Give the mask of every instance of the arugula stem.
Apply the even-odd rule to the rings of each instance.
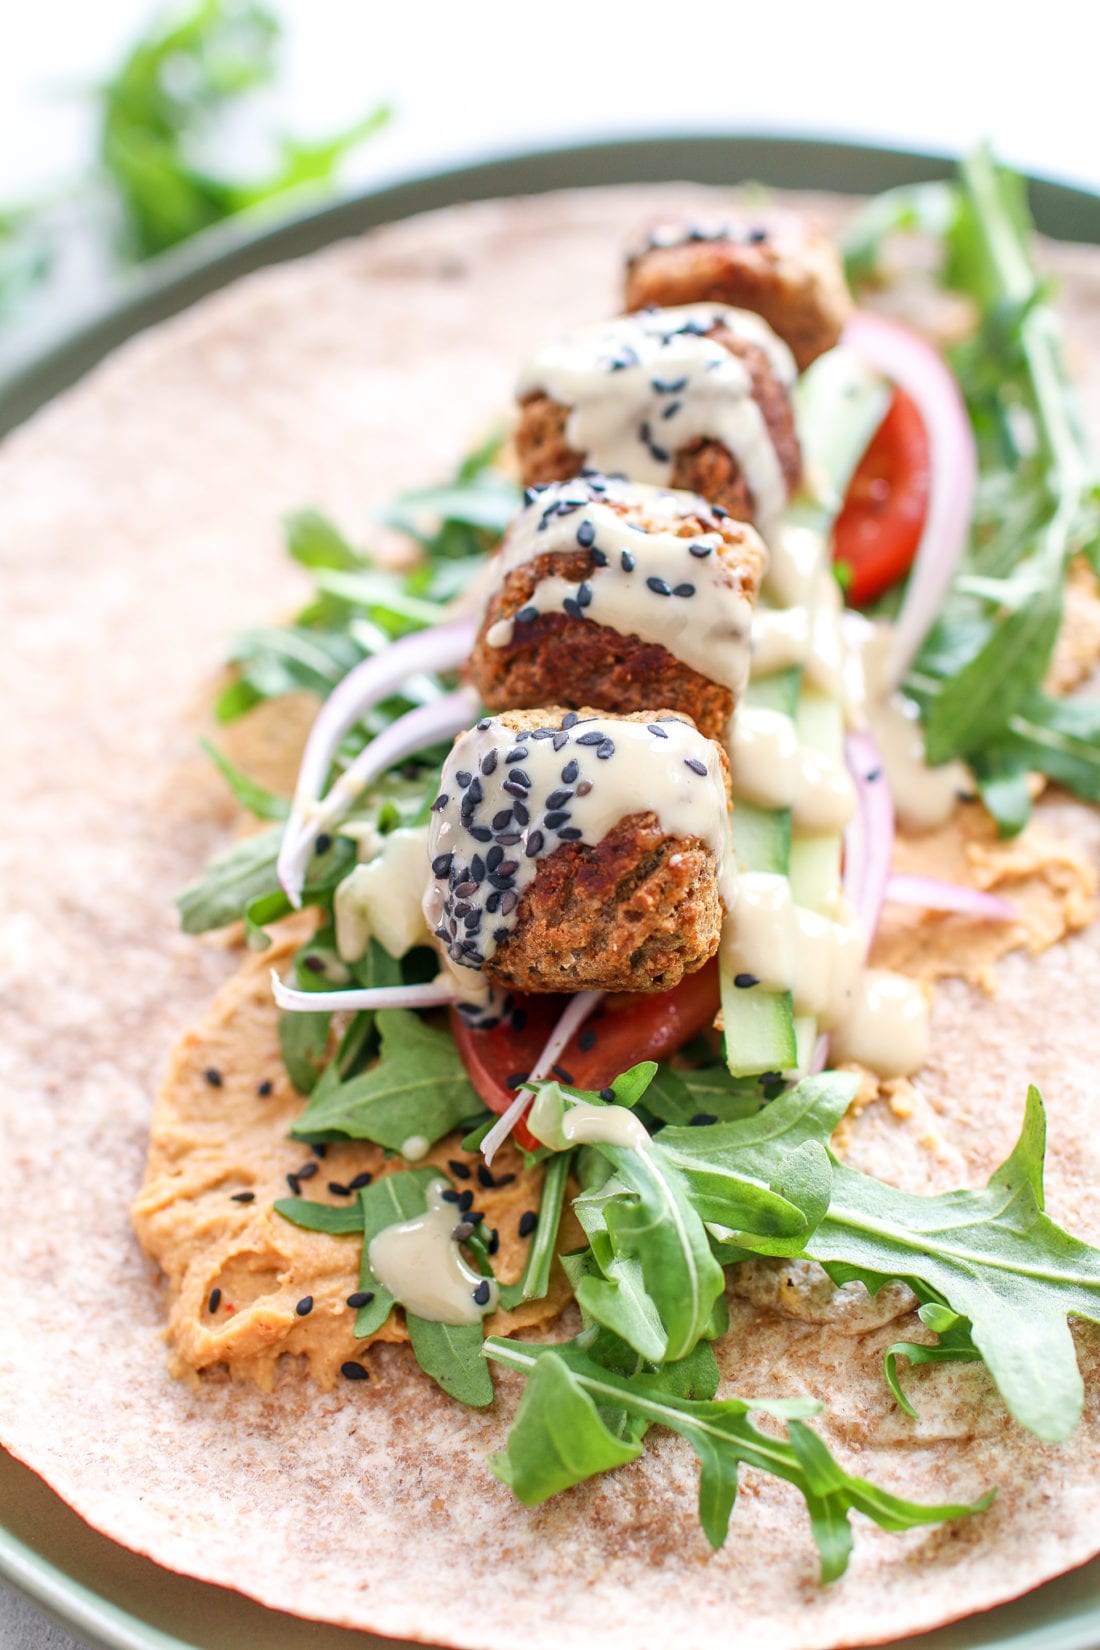
[[[550,1272],[556,1248],[566,1186],[573,1158],[572,1151],[555,1155],[547,1160],[544,1174],[538,1222],[520,1284],[519,1298],[524,1302],[544,1298],[548,1292]]]

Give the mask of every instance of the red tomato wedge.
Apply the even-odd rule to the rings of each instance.
[[[559,1073],[567,1073],[573,1085],[597,1091],[638,1062],[665,1058],[713,1024],[719,1005],[718,966],[714,959],[697,972],[687,976],[671,991],[654,995],[610,996],[568,1045],[558,1063]],[[568,999],[561,996],[516,996],[512,1016],[490,1032],[471,1029],[456,1011],[451,1012],[452,1032],[471,1082],[486,1105],[499,1115],[506,1110],[548,1040]],[[518,1143],[530,1151],[538,1145],[521,1122],[514,1131]]]
[[[834,561],[850,568],[850,580],[845,593],[848,604],[859,607],[872,601],[905,575],[912,563],[924,528],[930,489],[930,453],[928,437],[917,406],[905,390],[895,389],[889,410],[855,472],[834,531]]]

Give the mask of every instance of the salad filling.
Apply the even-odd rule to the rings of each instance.
[[[881,1091],[913,1112],[931,1043],[927,981],[949,972],[983,980],[1005,949],[1047,945],[1091,919],[1096,876],[1077,853],[1024,826],[1035,770],[1094,795],[1092,711],[1042,691],[1068,559],[1090,541],[1080,450],[1049,326],[1023,319],[1017,383],[1049,467],[1031,481],[1016,567],[980,494],[972,539],[973,462],[989,477],[989,432],[964,375],[967,404],[927,342],[857,313],[840,345],[790,352],[761,317],[713,298],[714,270],[744,272],[740,238],[661,234],[638,261],[653,307],[549,345],[522,373],[515,451],[530,493],[487,575],[482,559],[520,500],[482,461],[451,491],[421,593],[340,545],[319,577],[324,624],[347,601],[360,651],[311,735],[290,815],[225,764],[234,787],[280,820],[267,844],[248,841],[184,901],[193,929],[242,915],[254,947],[301,902],[315,912],[226,993],[176,1070],[191,1108],[224,1078],[210,1051],[229,1027],[252,1027],[284,1069],[241,1100],[240,1117],[297,1155],[273,1204],[271,1170],[226,1197],[235,1206],[183,1257],[172,1250],[180,1143],[162,1130],[136,1220],[174,1280],[173,1338],[180,1368],[221,1363],[268,1380],[281,1350],[312,1352],[315,1319],[332,1319],[318,1374],[364,1381],[374,1340],[408,1337],[419,1366],[451,1398],[488,1408],[494,1362],[528,1381],[512,1432],[492,1471],[528,1506],[637,1457],[654,1422],[687,1438],[701,1460],[700,1520],[712,1546],[724,1542],[743,1461],[794,1482],[806,1499],[826,1581],[846,1566],[852,1508],[895,1530],[981,1513],[994,1487],[944,1506],[905,1501],[844,1472],[795,1399],[716,1398],[730,1289],[771,1260],[829,1290],[858,1285],[937,1338],[891,1345],[883,1380],[909,1415],[897,1362],[984,1362],[994,1402],[1048,1443],[1070,1436],[1084,1398],[1067,1316],[1100,1319],[1100,1255],[1042,1214],[1045,1113],[1032,1088],[1016,1149],[983,1189],[920,1197],[858,1172],[839,1157],[851,1108]],[[911,495],[891,421],[901,386],[925,423],[932,473],[922,526],[905,540],[906,593],[870,622],[845,607],[842,518],[872,470],[886,469],[886,495]],[[582,697],[567,646],[542,650],[527,702],[483,704],[478,671],[548,620],[567,620],[585,659]],[[1020,237],[997,180],[976,168],[959,196],[981,234]],[[241,1172],[222,1122],[183,1148],[222,1187]],[[476,632],[448,603],[469,588],[482,630],[472,686],[446,680]],[[696,726],[694,696],[712,687],[728,697],[718,726]],[[645,655],[662,685],[673,662],[685,700],[646,699]],[[1021,683],[1008,680],[1006,633],[1035,649]],[[975,732],[959,716],[957,680],[977,682]],[[408,667],[391,669],[373,626],[391,631]],[[455,530],[465,534],[462,576],[443,575]],[[586,698],[600,649],[608,661],[600,700]],[[278,1020],[263,984],[272,961],[280,979]],[[783,1440],[752,1426],[750,1410],[782,1422]],[[501,606],[515,577],[530,578],[521,605]],[[321,1269],[305,1290],[304,1256]]]

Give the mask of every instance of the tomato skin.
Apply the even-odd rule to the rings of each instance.
[[[598,1091],[632,1066],[647,1059],[662,1060],[713,1024],[719,1005],[718,965],[713,959],[697,972],[684,977],[675,989],[656,995],[631,994],[608,998],[569,1044],[557,1063],[578,1087]],[[472,1030],[455,1010],[451,1010],[451,1029],[471,1082],[486,1105],[499,1115],[514,1101],[518,1085],[510,1086],[506,1079],[530,1072],[569,998],[558,996],[515,996],[513,1013],[522,1010],[521,1029],[515,1030],[512,1016],[491,1031]],[[538,1145],[521,1121],[514,1133],[519,1144],[530,1151]]]
[[[834,561],[850,568],[850,581],[844,594],[849,605],[862,606],[875,600],[908,572],[918,547],[927,514],[931,475],[928,435],[916,405],[906,391],[895,389],[890,407],[855,472],[834,530]]]

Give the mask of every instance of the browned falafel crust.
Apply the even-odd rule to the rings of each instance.
[[[839,255],[831,240],[798,220],[768,215],[730,224],[728,236],[692,240],[689,230],[677,244],[648,246],[627,265],[625,303],[630,312],[650,307],[674,307],[712,300],[760,314],[790,347],[800,371],[837,342],[852,307]]]
[[[523,398],[514,441],[524,486],[539,486],[571,478],[591,463],[591,457],[570,447],[565,430],[571,409],[538,389]],[[732,335],[727,329],[716,325],[707,335],[743,360],[749,372],[753,394],[775,448],[789,497],[796,490],[801,473],[801,455],[789,395],[773,374],[763,350]],[[737,520],[753,522],[755,502],[735,456],[719,443],[702,437],[673,454],[673,470],[668,485],[695,492],[712,504],[718,504]]]
[[[598,844],[565,843],[539,862],[534,880],[522,896],[513,930],[485,965],[485,973],[504,986],[530,993],[575,992],[588,989],[640,993],[663,993],[703,966],[718,949],[723,913],[718,887],[718,863],[712,848],[699,838],[678,839],[666,833],[654,811],[624,817]],[[516,732],[560,724],[564,710],[557,708],[507,714],[499,719]],[[620,719],[645,722],[669,713],[666,709],[652,709]],[[719,747],[728,789],[728,764]],[[580,715],[604,715],[585,707]]]
[[[598,704],[606,711],[621,714],[643,711],[656,702],[690,718],[706,737],[721,742],[734,707],[733,692],[669,653],[663,646],[591,621],[551,611],[515,628],[512,640],[502,646],[490,646],[486,634],[498,620],[512,617],[530,601],[539,582],[551,575],[578,583],[596,573],[596,563],[589,549],[547,554],[512,570],[490,598],[469,663],[470,676],[489,710],[543,705],[550,699],[574,706]],[[754,601],[765,564],[762,545],[741,527],[687,515],[675,526],[654,520],[641,510],[623,510],[624,518],[690,538],[719,529],[734,555],[720,558],[733,587]]]

